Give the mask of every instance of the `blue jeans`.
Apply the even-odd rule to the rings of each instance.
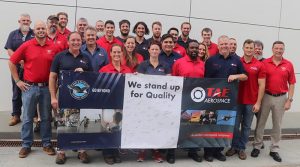
[[[21,115],[22,101],[22,93],[18,86],[16,84],[13,78],[12,79],[12,89],[13,93],[12,100],[12,114],[10,115],[15,116],[19,116]],[[23,80],[23,67],[22,69],[20,65],[17,65],[17,69],[19,76],[20,80]]]
[[[49,91],[48,87],[30,86],[28,91],[22,92],[23,112],[23,117],[21,133],[22,143],[22,147],[26,147],[28,148],[32,146],[33,140],[33,117],[34,117],[37,105],[38,103],[39,107],[40,115],[41,119],[40,128],[40,133],[42,140],[43,147],[45,147],[51,145],[51,139],[52,135],[51,126],[51,100]]]
[[[245,150],[247,144],[251,129],[252,119],[253,121],[254,112],[252,112],[253,105],[238,104],[238,106],[236,120],[234,128],[234,134],[232,144],[232,148],[236,149],[237,150]],[[241,126],[241,131],[240,129]]]

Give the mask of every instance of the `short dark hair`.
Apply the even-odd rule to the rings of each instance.
[[[68,14],[64,12],[61,12],[57,13],[57,15],[58,19],[60,15],[65,15],[68,20]]]
[[[263,43],[259,40],[255,40],[254,43],[255,46],[261,46],[262,48],[263,50],[264,48],[264,47]]]
[[[174,43],[174,39],[172,35],[168,34],[164,34],[163,36],[162,34],[161,41],[162,43],[165,39],[170,38],[171,38]]]
[[[139,21],[141,22],[137,22],[134,27],[132,32],[135,34],[136,34],[136,30],[138,26],[139,25],[143,25],[145,29],[145,33],[147,36],[150,32],[149,29],[146,24],[145,22]]]
[[[212,34],[212,29],[211,29],[207,27],[205,28],[203,28],[201,32],[201,35],[203,35],[203,32],[211,32],[211,36]]]
[[[188,24],[190,26],[190,30],[192,28],[190,23],[188,22],[184,22],[181,24],[181,28],[182,28],[184,24]]]
[[[155,24],[160,26],[161,28],[162,26],[161,22],[157,21],[156,21],[152,23],[152,29]]]
[[[121,28],[121,25],[125,23],[129,25],[130,28],[130,24],[129,20],[124,19],[120,21],[119,24],[119,28]]]
[[[71,35],[76,34],[78,34],[80,37],[82,41],[82,37],[80,33],[76,31],[75,31],[73,32],[72,32],[68,35],[67,40],[69,41]]]
[[[178,31],[176,32],[179,33],[179,30],[177,28],[173,27],[169,29],[167,33],[168,33],[169,35],[172,30]]]
[[[279,44],[281,44],[285,46],[284,42],[280,41],[275,41],[272,46],[273,49],[274,45]]]
[[[151,46],[154,45],[158,45],[161,51],[161,43],[155,40],[152,40],[149,45],[148,48],[149,50]]]
[[[246,45],[244,44],[249,44],[253,43],[254,45],[254,41],[250,39],[246,39],[243,44],[244,47]]]
[[[114,21],[110,20],[107,20],[104,25],[106,27],[107,24],[112,24],[115,28],[115,24]]]

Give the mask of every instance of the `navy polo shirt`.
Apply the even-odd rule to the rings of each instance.
[[[177,42],[177,43],[186,49],[187,49],[188,45],[189,42],[193,40],[188,37],[187,42],[184,42],[181,37],[180,35],[178,39]]]
[[[138,65],[137,70],[138,73],[154,75],[166,75],[171,73],[171,69],[170,68],[166,63],[159,61],[159,63],[157,67],[155,69],[154,67],[150,62],[150,60],[145,60],[147,61],[144,61],[140,64]]]
[[[59,71],[64,70],[69,70],[73,71],[77,68],[81,68],[85,71],[93,71],[93,67],[92,66],[91,61],[88,56],[84,54],[81,51],[80,54],[76,57],[74,57],[69,51],[68,49],[57,54],[54,59],[52,63],[50,71],[59,74]]]
[[[167,54],[165,52],[161,51],[161,53],[159,55],[159,60],[166,63],[167,65],[168,63],[168,65],[171,69],[173,65],[176,60],[182,58],[182,56],[175,52],[172,52],[168,57]]]
[[[160,43],[161,42],[161,38],[158,40],[154,40],[153,36],[147,40],[147,41],[150,46],[150,42],[151,43],[154,41],[156,41]]]
[[[149,59],[149,55],[148,48],[149,44],[147,40],[144,38],[143,42],[139,44],[140,43],[136,42],[136,48],[135,48],[137,53],[141,54],[143,56],[144,60],[148,60]]]
[[[246,72],[241,61],[240,62],[240,58],[235,57],[237,56],[229,55],[225,60],[224,57],[219,53],[214,56],[210,57],[205,63],[205,78],[227,78],[230,76],[228,75],[242,74],[246,74]]]
[[[124,44],[126,39],[123,39],[119,36],[115,37]]]
[[[20,29],[17,29],[13,31],[9,34],[5,47],[4,47],[7,51],[7,49],[11,49],[12,51],[16,51],[19,47],[22,44],[26,41],[30,40],[30,39],[34,38],[34,33],[32,29],[31,28],[26,36],[23,36],[22,31],[21,33]]]
[[[83,46],[82,44],[81,51],[82,53],[89,56],[89,58],[92,62],[93,71],[98,72],[99,70],[100,69],[106,65],[109,64],[108,54],[107,54],[106,50],[98,45],[97,45],[95,50],[93,54],[92,54],[89,52],[86,44],[84,44]]]

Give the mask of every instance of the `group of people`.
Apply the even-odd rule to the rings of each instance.
[[[228,82],[239,81],[237,113],[232,147],[223,154],[224,148],[204,148],[204,160],[211,162],[215,159],[226,162],[226,156],[237,154],[240,159],[245,160],[247,156],[245,151],[254,114],[257,119],[253,149],[251,153],[251,157],[258,157],[263,144],[264,128],[270,112],[272,112],[273,128],[272,126],[270,156],[280,163],[281,158],[278,152],[281,133],[281,124],[284,113],[290,108],[293,100],[294,88],[296,81],[292,63],[283,57],[285,45],[282,41],[274,41],[272,48],[273,54],[269,58],[263,59],[263,42],[247,39],[243,44],[243,55],[239,56],[236,52],[237,46],[237,40],[224,35],[219,37],[217,43],[211,42],[212,32],[211,28],[204,28],[201,32],[202,40],[198,41],[190,38],[191,25],[188,21],[181,24],[181,35],[176,27],[172,27],[162,36],[162,24],[158,21],[152,22],[152,37],[148,39],[144,37],[151,32],[145,22],[137,22],[134,26],[132,31],[135,36],[129,36],[131,23],[127,20],[119,21],[120,36],[114,37],[115,23],[111,20],[104,21],[98,20],[95,26],[90,26],[86,18],[79,18],[76,24],[76,31],[72,32],[67,29],[68,13],[60,12],[56,15],[50,15],[46,21],[36,21],[33,29],[30,28],[31,20],[29,14],[22,14],[18,20],[20,27],[10,33],[5,48],[10,56],[9,67],[12,75],[13,95],[12,101],[13,105],[13,111],[9,125],[13,126],[21,122],[21,109],[23,105],[21,134],[22,142],[22,147],[19,153],[19,158],[24,158],[29,155],[33,141],[33,118],[38,114],[40,122],[40,131],[43,147],[43,151],[49,155],[56,155],[55,151],[51,144],[51,130],[52,110],[59,112],[57,93],[57,85],[60,70],[69,70],[81,72],[86,71],[109,73],[132,73],[154,75],[167,75],[197,78],[226,78]],[[162,162],[165,158],[168,163],[175,163],[175,149],[168,149],[164,151],[154,149],[152,151],[155,162]],[[117,149],[103,149],[103,158],[107,164],[119,163],[122,161]],[[188,149],[188,157],[198,162],[202,162],[202,157],[197,153],[198,148]],[[66,154],[64,150],[57,150],[56,164],[64,164],[66,160]],[[78,157],[82,163],[89,163],[88,151],[79,149]],[[139,150],[137,161],[144,162],[146,150]],[[167,152],[164,159],[162,152]]]

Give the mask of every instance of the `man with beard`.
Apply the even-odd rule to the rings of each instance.
[[[203,30],[202,28],[201,35],[203,40],[202,43],[203,43],[207,46],[209,54],[209,56],[213,56],[217,54],[218,52],[218,48],[217,44],[216,44],[211,41],[212,35],[212,30],[209,28],[204,28]]]
[[[57,31],[59,18],[54,15],[50,15],[47,20],[47,39],[52,41],[60,50],[64,50],[68,48],[68,46],[67,41],[65,37],[61,35],[58,35]]]
[[[230,38],[229,41],[230,54],[233,54],[231,55],[238,57],[236,58],[240,58],[240,56],[238,56],[236,52],[237,48],[237,42],[235,38]]]
[[[216,55],[209,58],[205,63],[205,78],[226,78],[229,82],[238,81],[242,81],[247,80],[247,76],[240,58],[237,57],[230,54],[229,40],[228,36],[223,35],[218,38],[218,47],[219,53]],[[212,162],[214,158],[218,159],[220,161],[226,161],[226,157],[220,152],[222,152],[224,148],[222,147],[212,147],[208,148],[204,148],[204,157],[206,161]]]
[[[168,34],[172,35],[173,37],[174,42],[175,44],[175,48],[174,46],[173,51],[179,54],[183,57],[187,56],[186,51],[186,49],[177,43],[178,39],[179,32],[177,28],[173,27],[168,30]]]
[[[161,38],[162,26],[161,22],[157,21],[156,21],[152,23],[152,32],[153,36],[147,40],[149,44],[153,41],[161,42]]]
[[[95,28],[97,32],[96,35],[97,33],[97,38],[99,39],[101,37],[105,34],[104,29],[104,22],[102,20],[98,20],[96,23]]]
[[[84,39],[83,39],[84,35],[85,28],[88,26],[88,22],[86,18],[79,18],[76,25],[76,30],[81,36],[83,40],[81,41],[83,42],[81,43],[85,43]]]
[[[110,51],[113,44],[120,44],[118,45],[123,46],[123,43],[120,41],[114,36],[115,26],[114,22],[111,20],[107,20],[105,23],[105,35],[96,41],[99,46],[105,49],[108,54],[109,61],[110,59],[111,61]]]
[[[81,52],[89,56],[90,60],[92,60],[93,71],[98,72],[101,68],[109,63],[108,56],[107,52],[101,47],[96,43],[96,30],[94,27],[88,26],[85,31],[84,36],[86,42],[81,48]]]
[[[121,35],[117,37],[116,38],[122,42],[123,43],[124,43],[129,34],[130,30],[130,22],[127,20],[121,20],[119,23],[120,33]]]
[[[67,39],[68,35],[71,33],[69,29],[65,28],[67,27],[68,19],[68,14],[64,12],[60,12],[58,14],[57,12],[58,24],[57,30],[58,28],[57,34],[60,36],[66,37],[64,38]]]
[[[255,40],[254,43],[254,56],[257,60],[262,61],[266,58],[263,57],[263,51],[264,47],[263,43],[259,40]]]
[[[52,147],[51,142],[51,110],[50,95],[48,87],[48,83],[51,63],[58,50],[54,44],[51,41],[47,40],[46,33],[46,24],[41,21],[37,21],[34,26],[35,37],[22,45],[14,52],[10,59],[9,63],[9,67],[12,75],[15,82],[22,92],[22,99],[24,112],[23,113],[23,119],[21,133],[22,143],[22,147],[19,153],[19,158],[26,158],[31,151],[31,147],[33,143],[33,119],[36,109],[38,103],[39,109],[41,120],[41,128],[40,132],[42,140],[43,151],[49,155],[55,155],[55,151]],[[24,62],[24,75],[23,80],[20,79],[17,70],[17,65],[22,59]]]
[[[142,55],[145,61],[149,59],[149,55],[148,48],[149,44],[147,40],[146,40],[144,36],[149,34],[149,30],[145,22],[137,22],[134,27],[133,29],[133,33],[136,34],[135,40],[136,42],[136,52]]]
[[[188,22],[183,22],[181,25],[181,31],[182,33],[178,39],[177,43],[182,46],[186,49],[188,44],[192,39],[189,38],[189,34],[191,30],[191,24]]]
[[[22,44],[26,41],[30,40],[30,39],[34,38],[34,34],[32,29],[30,29],[31,20],[29,15],[27,14],[21,14],[19,20],[18,19],[19,24],[19,28],[11,32],[8,37],[6,44],[4,48],[6,49],[9,56],[12,56],[13,54],[20,46]],[[13,90],[12,105],[13,107],[11,115],[12,115],[11,119],[9,123],[9,126],[13,126],[17,124],[22,120],[20,120],[21,110],[22,106],[21,91],[15,83],[12,77],[12,92]],[[23,61],[21,61],[16,65],[17,67],[17,73],[19,74],[19,78],[22,79],[23,75]]]

